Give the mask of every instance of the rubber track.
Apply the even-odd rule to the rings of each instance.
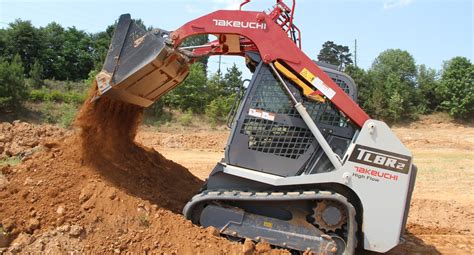
[[[188,219],[192,218],[194,208],[199,204],[202,203],[214,201],[288,201],[314,200],[331,200],[339,202],[346,206],[348,218],[348,238],[346,248],[344,254],[354,254],[355,250],[356,242],[357,223],[355,217],[356,211],[353,205],[349,203],[345,197],[337,193],[326,191],[298,191],[264,192],[245,191],[233,190],[206,190],[194,196],[186,205],[183,210],[184,216]]]

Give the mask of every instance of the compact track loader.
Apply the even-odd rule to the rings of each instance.
[[[254,73],[251,81],[229,116],[231,131],[222,161],[216,164],[200,193],[194,196],[184,208],[183,215],[194,223],[205,227],[212,226],[218,229],[222,235],[235,240],[247,238],[257,241],[264,240],[275,246],[297,251],[310,251],[317,254],[353,254],[357,248],[384,253],[399,244],[404,230],[417,170],[412,161],[412,155],[385,123],[370,118],[357,104],[357,86],[349,76],[329,65],[314,62],[302,52],[300,32],[293,22],[294,2],[291,8],[278,0],[272,10],[265,12],[241,10],[246,1],[241,6],[240,10],[220,10],[193,20],[172,32],[159,29],[146,31],[135,24],[128,13],[120,17],[102,70],[96,77],[98,90],[95,101],[107,96],[146,108],[181,83],[188,73],[190,64],[200,58],[213,55],[235,55],[245,57],[248,68]],[[190,47],[180,47],[185,38],[203,34],[215,35],[218,39],[205,45]]]

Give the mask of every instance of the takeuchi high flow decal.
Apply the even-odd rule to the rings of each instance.
[[[377,182],[381,180],[398,181],[399,177],[399,174],[408,174],[411,163],[411,157],[391,152],[369,147],[357,144],[348,160],[350,161],[362,164],[365,166],[354,166],[354,171],[353,176],[359,179],[364,179]]]

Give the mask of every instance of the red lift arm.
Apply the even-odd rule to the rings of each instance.
[[[298,42],[300,38],[296,38],[296,42],[287,35],[292,25],[292,18],[282,21],[281,12],[287,12],[286,6],[278,0],[275,9],[269,14],[262,12],[234,10],[222,10],[211,13],[191,21],[174,31],[171,35],[175,49],[188,37],[203,34],[210,34],[218,36],[218,40],[209,43],[207,47],[197,49],[192,52],[197,55],[243,55],[248,51],[258,51],[265,63],[271,63],[280,62],[302,80],[313,87],[313,94],[322,94],[328,99],[356,125],[361,127],[369,117],[338,85],[307,56],[300,50]]]

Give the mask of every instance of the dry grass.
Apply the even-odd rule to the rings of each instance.
[[[426,198],[444,200],[453,200],[465,202],[474,202],[474,194],[472,191],[472,185],[474,182],[474,152],[466,150],[444,149],[414,149],[413,153],[415,157],[414,161],[418,168],[418,173],[415,192],[415,197],[420,198]]]

